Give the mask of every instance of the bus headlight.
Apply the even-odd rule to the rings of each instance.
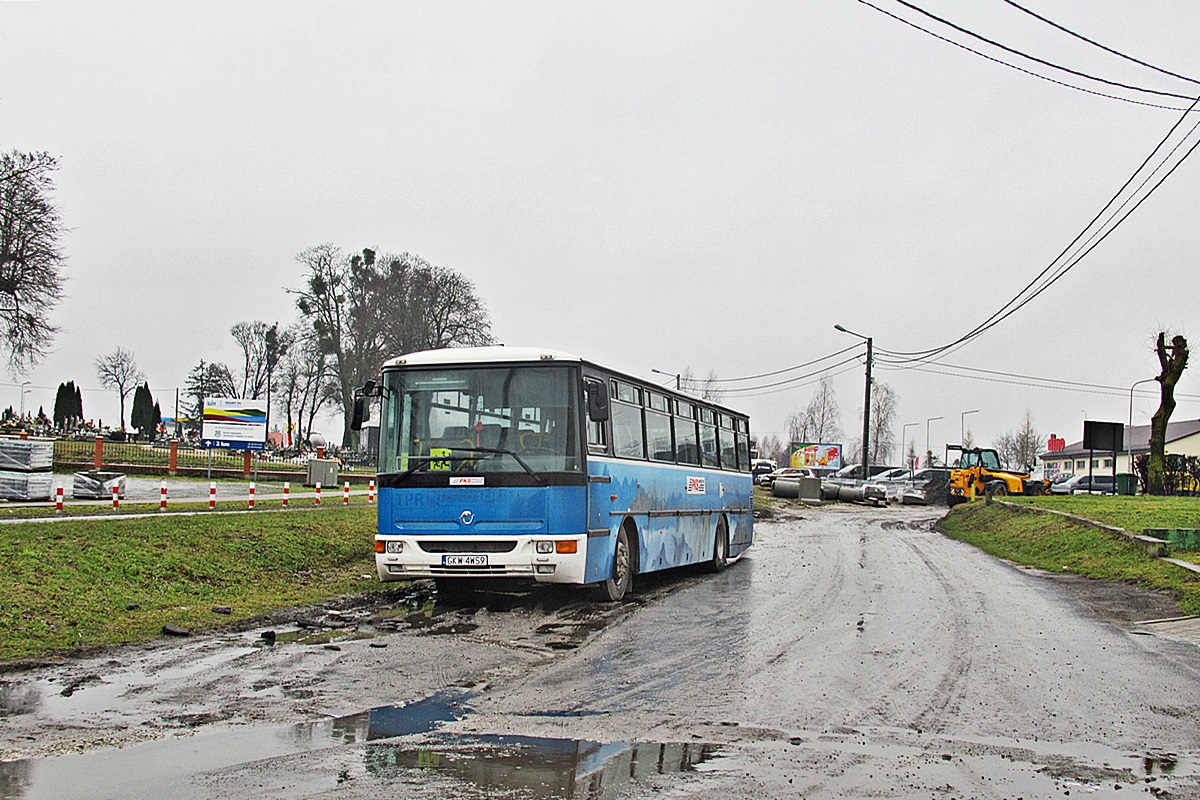
[[[404,541],[392,541],[376,540],[376,553],[382,553],[393,554],[402,553],[404,548]]]
[[[535,553],[544,555],[553,553],[555,548],[555,543],[548,541],[537,541],[535,544]]]

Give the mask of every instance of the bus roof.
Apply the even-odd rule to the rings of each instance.
[[[450,364],[466,364],[500,362],[536,362],[555,361],[579,363],[584,360],[577,356],[548,348],[526,347],[509,347],[496,345],[492,346],[436,349],[416,352],[393,358],[384,363],[383,368],[393,367]]]
[[[550,348],[494,345],[478,347],[448,348],[419,351],[390,359],[383,364],[383,369],[417,366],[465,365],[495,363],[573,363],[599,366],[578,356]],[[686,392],[651,385],[653,390],[674,397],[707,405],[748,420],[748,415],[713,401],[700,398]],[[640,384],[646,384],[645,380],[615,370],[599,368],[615,377],[632,380]]]

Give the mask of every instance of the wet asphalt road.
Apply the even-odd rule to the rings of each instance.
[[[1058,584],[943,537],[932,528],[939,510],[844,506],[803,513],[800,519],[758,523],[751,554],[719,576],[676,575],[644,581],[645,595],[621,608],[597,608],[566,592],[538,593],[499,607],[438,609],[423,616],[444,635],[416,625],[358,627],[375,638],[343,641],[338,652],[300,643],[261,648],[255,630],[190,642],[184,650],[160,648],[87,664],[0,677],[0,800],[58,797],[271,797],[301,798],[636,797],[911,797],[956,798],[1200,796],[1200,648],[1095,619]],[[57,687],[95,673],[66,698]]]

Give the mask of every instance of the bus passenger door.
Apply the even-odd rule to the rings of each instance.
[[[587,497],[587,560],[585,570],[585,581],[591,583],[610,578],[614,538],[611,533],[618,520],[611,515],[614,504],[612,498],[614,493],[609,463],[606,458],[611,452],[608,413],[608,395],[605,380],[602,376],[584,374],[585,405],[584,423],[586,430],[588,488]]]

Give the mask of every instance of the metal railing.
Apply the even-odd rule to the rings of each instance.
[[[274,450],[257,452],[208,449],[192,446],[182,442],[174,443],[174,458],[172,458],[172,442],[117,442],[100,439],[55,439],[54,444],[54,463],[56,469],[71,470],[94,468],[129,471],[133,469],[152,472],[212,470],[224,473],[234,471],[246,474],[264,472],[305,474],[310,460],[319,456],[317,452],[300,453],[294,450]],[[376,474],[375,460],[366,454],[339,453],[325,456],[339,462],[339,474],[368,477]]]

